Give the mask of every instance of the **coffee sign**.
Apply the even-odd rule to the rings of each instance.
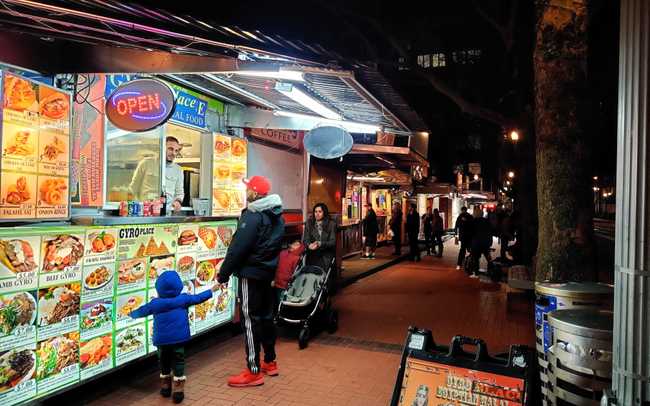
[[[245,130],[246,135],[265,141],[286,146],[294,149],[301,150],[304,136],[304,132],[300,131],[277,129],[249,128]]]
[[[165,123],[174,113],[176,101],[173,90],[165,83],[152,79],[139,79],[121,85],[114,90],[107,100],[106,105],[106,114],[111,123],[118,128],[128,131],[139,132],[151,130]]]

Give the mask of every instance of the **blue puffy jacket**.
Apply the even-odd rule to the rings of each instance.
[[[204,302],[212,297],[212,290],[207,290],[197,295],[181,294],[183,284],[178,274],[174,271],[164,271],[157,280],[155,286],[159,297],[142,306],[130,313],[131,318],[146,317],[150,315],[154,315],[153,338],[153,344],[157,346],[181,343],[190,340],[190,332],[187,307]]]

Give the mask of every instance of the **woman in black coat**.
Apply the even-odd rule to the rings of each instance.
[[[364,252],[362,257],[364,258],[371,259],[375,258],[375,251],[377,243],[377,236],[379,232],[379,227],[377,217],[372,207],[368,207],[368,210],[366,216],[363,221]]]
[[[318,266],[325,270],[329,268],[336,254],[336,223],[331,219],[327,206],[323,203],[319,203],[314,206],[312,216],[307,222],[303,238],[303,244],[305,245],[307,254],[307,264]]]

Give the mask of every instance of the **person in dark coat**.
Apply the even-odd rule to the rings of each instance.
[[[485,256],[489,267],[491,262],[490,249],[492,244],[493,232],[492,226],[489,220],[483,217],[481,208],[474,208],[474,218],[472,222],[473,231],[471,247],[472,267],[472,273],[471,277],[478,277],[478,273],[479,263],[481,255]]]
[[[218,281],[225,284],[233,274],[239,277],[240,304],[243,321],[247,367],[242,373],[228,378],[228,385],[235,387],[257,386],[264,384],[264,374],[271,376],[278,375],[275,348],[276,334],[273,316],[274,292],[270,282],[274,280],[284,235],[284,224],[281,198],[275,194],[270,194],[271,186],[269,180],[261,176],[256,176],[243,180],[247,188],[248,208],[242,211],[238,225],[218,275]],[[260,363],[260,346],[264,347],[264,360]]]
[[[500,252],[500,256],[501,260],[508,261],[507,254],[509,242],[514,239],[514,233],[512,221],[511,216],[506,212],[504,212],[499,225]]]
[[[440,214],[438,209],[435,209],[433,213],[433,242],[437,249],[437,255],[440,259],[443,255],[443,239],[442,239],[444,232],[444,222],[442,217]]]
[[[426,214],[422,216],[423,224],[423,231],[425,239],[425,244],[428,255],[432,255],[433,243],[433,216],[431,207],[428,207]]]
[[[155,285],[158,297],[131,312],[129,316],[133,318],[143,318],[152,315],[154,319],[153,332],[153,344],[157,347],[160,369],[161,386],[160,393],[163,397],[173,396],[174,403],[181,403],[184,397],[184,387],[186,379],[185,370],[185,343],[191,339],[188,314],[188,308],[193,305],[197,305],[210,299],[214,291],[220,289],[220,285],[215,283],[212,288],[195,295],[181,293],[183,284],[177,272],[173,270],[165,270],[157,279]]]
[[[415,204],[411,204],[409,211],[407,216],[406,227],[410,250],[409,251],[409,256],[412,261],[420,262],[419,240],[420,222],[420,217],[417,211],[417,208]]]
[[[370,259],[375,259],[375,252],[377,244],[377,236],[379,231],[379,227],[377,217],[375,212],[372,207],[368,207],[367,214],[363,221],[364,253],[363,251],[362,257]]]
[[[389,227],[393,235],[392,239],[395,249],[393,255],[401,256],[402,234],[402,211],[401,207],[399,203],[395,203],[393,206]]]
[[[320,267],[324,270],[329,269],[336,254],[336,238],[337,226],[335,221],[330,217],[328,207],[323,203],[317,203],[313,208],[311,217],[307,222],[303,237],[303,242],[307,251],[307,264]]]
[[[460,247],[458,257],[456,270],[461,269],[472,241],[472,224],[473,218],[468,212],[467,207],[461,207],[461,214],[457,218],[455,224],[455,231]]]

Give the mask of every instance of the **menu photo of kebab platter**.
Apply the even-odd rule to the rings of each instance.
[[[0,404],[9,406],[28,401],[36,396],[36,347],[35,342],[32,345],[26,346],[15,345],[12,349],[0,351]]]
[[[52,392],[59,388],[79,381],[79,331],[59,335],[39,341],[36,349],[37,359],[37,395],[41,396]]]
[[[79,331],[80,304],[80,284],[78,283],[71,283],[39,289],[38,294],[38,321],[37,336],[39,340],[56,336],[74,331]]]
[[[81,339],[79,351],[80,371],[80,379],[83,380],[90,378],[113,368],[114,364],[113,353],[113,336],[111,331],[109,333],[87,339]]]
[[[38,273],[40,261],[41,249],[41,236],[23,236],[13,232],[11,236],[7,235],[0,238],[0,294],[20,290],[24,291],[36,289],[38,282]]]
[[[85,234],[83,230],[73,229],[71,231],[79,231],[79,233],[74,232],[69,234],[64,233],[42,236],[41,265],[39,276],[39,287],[46,287],[67,282],[80,281],[82,274],[82,268],[84,249]]]

